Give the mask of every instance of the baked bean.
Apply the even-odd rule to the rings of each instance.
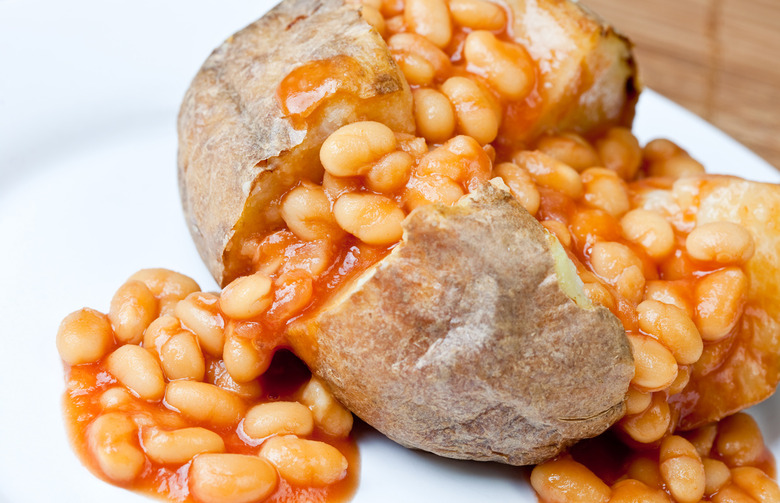
[[[677,376],[667,390],[669,396],[674,395],[683,391],[689,382],[691,375],[690,366],[684,365],[678,367],[678,372]]]
[[[690,157],[687,153],[682,152],[673,156],[650,164],[648,168],[648,175],[654,177],[661,177],[680,178],[705,174],[705,169],[702,164]]]
[[[351,177],[347,178],[335,176],[325,171],[323,178],[322,187],[330,201],[334,201],[341,195],[345,193],[358,191],[361,187],[361,182],[359,177]]]
[[[166,377],[170,380],[185,379],[200,381],[204,380],[205,370],[205,360],[194,334],[184,330],[170,337],[163,345],[159,353],[161,364]]]
[[[651,393],[639,390],[633,387],[630,387],[626,396],[626,415],[632,415],[641,413],[649,407],[652,399],[652,395]]]
[[[440,48],[446,47],[449,43],[452,36],[452,29],[448,7],[445,0],[405,0],[404,19],[407,26],[411,31],[423,36]]]
[[[725,486],[731,481],[731,472],[726,464],[718,460],[707,458],[702,460],[705,472],[705,495],[711,495],[717,492]]]
[[[643,391],[655,391],[664,389],[670,385],[676,377],[678,372],[677,363],[673,355],[667,348],[657,341],[647,336],[629,333],[627,338],[631,344],[635,365],[635,373],[631,382]]]
[[[532,486],[542,501],[550,502],[583,503],[606,503],[610,501],[611,490],[600,478],[583,465],[568,457],[562,457],[536,466],[533,470],[530,478]]]
[[[424,59],[421,55],[412,53],[401,55],[396,57],[399,66],[408,82],[412,85],[426,86],[432,83],[436,75],[434,66],[428,61]]]
[[[660,473],[657,458],[652,459],[649,454],[639,456],[633,459],[628,466],[626,470],[626,476],[631,479],[639,480],[649,487],[657,489],[663,487],[664,483]]]
[[[659,214],[653,211],[641,209],[636,209],[630,211],[623,216],[620,222],[622,234],[627,240],[640,246],[646,251],[649,256],[656,260],[663,259],[673,251],[675,243],[675,238],[672,226]]]
[[[141,398],[145,400],[154,401],[161,399],[165,390],[165,382],[161,368],[154,356],[147,350],[135,345],[125,345],[120,347],[108,356],[106,363],[108,371],[121,383]]]
[[[420,159],[414,171],[416,176],[427,176],[436,175],[443,176],[462,183],[470,190],[474,190],[489,180],[491,163],[486,153],[474,139],[462,134],[450,139],[440,146],[432,150]]]
[[[645,278],[642,272],[642,269],[637,266],[630,266],[621,273],[615,283],[615,287],[618,293],[626,299],[633,303],[637,303],[641,301],[645,284]]]
[[[330,203],[322,187],[305,182],[290,190],[283,198],[280,210],[282,218],[289,229],[300,239],[306,241],[329,238],[336,239],[342,235],[331,211]],[[365,168],[371,168],[368,164]]]
[[[174,311],[175,316],[189,329],[196,335],[202,348],[211,355],[217,357],[221,356],[224,344],[224,321],[218,309],[219,298],[213,294],[202,292],[196,292],[189,295],[177,304]]]
[[[650,406],[644,411],[637,415],[624,418],[619,424],[623,431],[636,441],[644,444],[648,444],[660,440],[668,432],[671,420],[671,414],[670,409],[665,397],[662,393],[654,393]]]
[[[684,438],[673,434],[663,440],[660,447],[659,469],[669,491],[676,500],[681,503],[697,503],[705,494],[705,471],[701,460],[694,446]]]
[[[61,358],[67,365],[76,365],[95,362],[107,354],[112,348],[114,344],[114,335],[108,317],[97,311],[88,308],[84,308],[70,314],[64,318],[59,327],[56,337],[56,345]]]
[[[455,112],[448,98],[437,90],[426,88],[421,88],[413,90],[415,120],[418,133],[431,143],[440,143],[452,137],[455,129]]]
[[[780,502],[780,489],[777,483],[765,473],[759,469],[754,467],[740,467],[732,469],[731,473],[733,482],[735,484],[760,503],[773,503]]]
[[[603,210],[615,217],[619,217],[628,211],[630,207],[627,189],[625,182],[617,176],[615,172],[602,168],[588,168],[582,172],[581,177],[583,185],[584,193],[583,197],[586,203],[592,206]]]
[[[503,42],[497,39],[495,35],[489,31],[479,30],[469,33],[466,38],[463,51],[470,70],[475,73],[484,76],[492,87],[502,95],[511,100],[519,100],[524,98],[532,91],[535,81],[534,64],[527,52],[519,45]]]
[[[486,144],[492,142],[497,137],[500,120],[500,114],[495,110],[489,94],[485,91],[474,81],[466,77],[455,76],[448,79],[441,85],[441,90],[447,97],[454,107],[457,120],[457,127],[458,131],[477,140],[481,144]]]
[[[633,302],[639,302],[644,294],[645,280],[642,270],[642,263],[638,256],[628,247],[620,243],[614,242],[598,242],[592,247],[590,259],[594,272],[606,281],[614,285],[622,296]]]
[[[131,276],[128,281],[136,280],[144,283],[159,301],[160,314],[170,314],[173,310],[177,302],[192,293],[200,291],[199,285],[191,278],[185,275],[163,268],[153,268],[140,270]]]
[[[251,339],[233,335],[226,338],[223,354],[223,359],[227,370],[232,378],[237,382],[246,382],[254,380],[265,372],[271,364],[271,355],[261,352]]]
[[[184,330],[181,326],[180,321],[175,316],[169,315],[162,315],[151,323],[144,332],[143,347],[155,355],[158,355],[164,343],[172,336]]]
[[[429,152],[429,148],[424,138],[404,133],[396,133],[396,138],[398,142],[398,148],[410,155],[414,158],[418,158]]]
[[[755,464],[763,454],[765,449],[763,437],[757,424],[752,417],[744,413],[738,413],[721,420],[717,437],[715,443],[715,447],[721,459],[731,467],[737,467]]]
[[[287,320],[291,317],[301,312],[310,302],[313,294],[313,280],[311,276],[301,271],[291,271],[280,276],[275,280],[276,291],[274,306],[266,313],[266,321],[272,323],[281,323]]]
[[[496,165],[493,171],[494,175],[500,177],[509,188],[511,193],[531,215],[535,215],[538,210],[541,198],[538,190],[535,185],[531,176],[526,170],[513,163],[501,163]]]
[[[208,382],[224,390],[228,391],[246,399],[253,400],[260,398],[263,392],[260,382],[256,380],[240,383],[233,380],[226,368],[225,364],[223,360],[212,360],[208,366],[206,376]]]
[[[453,20],[458,25],[476,30],[482,30],[499,31],[503,29],[507,23],[507,17],[505,11],[498,5],[489,1],[479,0],[450,0],[449,7]]]
[[[586,295],[594,304],[603,306],[611,310],[615,309],[615,300],[612,294],[604,285],[597,281],[585,283],[583,286],[584,291]]]
[[[345,177],[362,175],[370,169],[373,164],[387,154],[394,151],[397,145],[395,136],[390,128],[378,122],[367,121],[353,123],[343,126],[330,135],[324,142],[320,150],[320,159],[325,170],[335,176]]]
[[[711,497],[711,501],[714,503],[759,503],[736,485],[732,484],[725,487]]]
[[[379,34],[384,37],[387,32],[384,18],[380,12],[375,7],[368,5],[364,5],[360,11],[363,18],[366,22],[376,29]]]
[[[685,245],[687,253],[696,260],[713,261],[724,264],[745,262],[753,255],[755,248],[752,236],[743,226],[730,222],[712,222],[697,226],[687,237]]]
[[[673,305],[684,311],[689,317],[693,318],[694,314],[694,309],[691,303],[688,299],[688,286],[668,281],[656,280],[646,282],[644,298],[647,300],[655,300],[666,304]]]
[[[234,425],[238,423],[244,410],[244,403],[239,397],[212,384],[190,381],[175,381],[169,383],[165,391],[165,402],[184,416],[195,421],[207,423],[218,427]]]
[[[297,402],[290,402],[278,401],[256,405],[248,411],[243,421],[243,430],[250,438],[261,439],[274,435],[284,435],[291,434],[301,436],[307,436],[312,433],[314,424],[312,413],[305,405]]]
[[[404,212],[390,199],[383,196],[372,194],[353,193],[341,195],[334,205],[334,214],[337,222],[343,229],[368,244],[381,245],[391,244],[400,240],[403,232],[401,224],[405,217]]]
[[[654,139],[646,144],[643,150],[643,156],[646,161],[653,162],[661,161],[670,158],[683,150],[673,142],[666,139]]]
[[[108,317],[111,322],[116,337],[120,342],[134,344],[140,343],[143,337],[143,332],[157,316],[158,304],[157,300],[147,286],[140,281],[130,280],[121,286],[112,298]]]
[[[553,220],[546,220],[540,223],[544,227],[553,234],[554,234],[561,244],[565,247],[569,247],[571,244],[571,236],[566,225],[560,222]]]
[[[185,464],[198,454],[207,453],[220,453],[225,451],[225,446],[222,438],[216,433],[201,427],[189,427],[170,431],[166,431],[155,428],[144,429],[141,436],[143,449],[147,456],[155,462],[163,464]]]
[[[351,413],[338,402],[324,384],[317,377],[312,377],[311,379],[303,389],[301,395],[301,403],[309,407],[312,412],[315,423],[322,431],[328,435],[338,437],[346,437],[351,430],[353,423],[353,418]]]
[[[263,313],[273,302],[272,281],[267,275],[261,272],[253,274],[237,278],[224,288],[220,295],[219,306],[223,313],[234,319],[246,319],[255,317]],[[330,215],[329,202],[325,198],[325,203],[328,207],[328,212]],[[334,218],[332,225],[336,225]]]
[[[145,466],[146,460],[144,454],[137,445],[137,428],[134,422],[122,413],[110,412],[101,415],[94,419],[87,429],[87,437],[88,449],[96,461],[99,468],[108,478],[117,483],[129,483],[139,475]]]
[[[574,133],[562,133],[554,136],[544,136],[537,142],[536,149],[568,165],[574,169],[580,172],[588,168],[599,166],[601,162],[595,149],[584,138]]]
[[[391,17],[385,17],[386,33],[390,35],[400,34],[406,30],[403,14],[399,14]]]
[[[678,307],[653,300],[645,300],[636,307],[638,316],[639,326],[641,330],[656,337],[660,341],[670,350],[679,364],[685,365],[695,363],[701,355],[703,350],[703,343],[695,324],[685,312]]]
[[[435,78],[444,76],[450,73],[451,63],[448,55],[438,47],[424,37],[414,33],[398,33],[387,39],[388,47],[407,78],[410,78],[409,83],[415,85],[430,85]]]
[[[700,279],[695,286],[694,296],[696,304],[694,320],[704,341],[717,341],[728,335],[734,329],[742,315],[748,291],[749,281],[744,272],[740,268],[732,267],[714,272]]]
[[[616,127],[609,130],[606,135],[596,142],[596,147],[599,155],[605,167],[614,171],[623,179],[629,181],[634,179],[641,163],[642,155],[642,150],[637,140],[628,128]]]
[[[445,176],[437,175],[419,176],[415,175],[411,178],[403,197],[404,205],[407,211],[411,211],[419,206],[437,203],[450,206],[456,203],[465,193],[461,185],[457,182]]]
[[[129,392],[122,388],[118,387],[114,387],[108,389],[101,394],[99,400],[100,406],[102,410],[117,409],[121,409],[131,404],[133,399]]]
[[[290,272],[298,271],[312,277],[317,277],[324,273],[332,264],[336,250],[333,242],[326,239],[321,240],[304,242],[295,247],[295,252],[290,256],[284,257],[284,263],[282,267],[273,271],[281,275]],[[257,271],[263,274],[269,274],[265,271]],[[339,229],[339,233],[343,234],[343,230]],[[224,298],[224,289],[222,295]]]
[[[380,10],[384,17],[388,18],[390,17],[397,16],[403,13],[404,5],[403,0],[382,0]]]
[[[397,151],[386,155],[375,164],[372,167],[365,176],[366,185],[369,189],[387,194],[394,192],[404,187],[409,178],[414,161],[413,157],[408,153],[401,151]]]
[[[618,482],[612,486],[612,494],[609,503],[669,503],[668,497],[661,489],[652,489],[642,482],[634,479],[626,479]]]
[[[537,184],[557,191],[574,200],[579,199],[583,193],[583,185],[579,174],[574,169],[547,155],[537,151],[521,151],[513,156],[514,163],[528,171]]]
[[[276,471],[267,461],[256,456],[230,453],[199,454],[193,461],[189,470],[189,486],[191,494],[202,503],[250,503],[264,500],[276,490],[278,479]]]
[[[702,458],[709,458],[717,435],[718,427],[716,423],[712,423],[698,428],[686,434],[686,438],[696,447],[697,451]]]
[[[347,459],[335,447],[323,442],[311,440],[301,439],[293,435],[285,435],[272,437],[264,442],[259,454],[276,467],[282,477],[295,484],[311,486],[321,486],[331,484],[343,479],[347,473]]]

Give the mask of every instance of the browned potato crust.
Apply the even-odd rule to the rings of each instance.
[[[454,207],[424,206],[411,213],[404,223],[404,239],[387,258],[348,287],[317,316],[290,329],[290,339],[295,350],[353,412],[400,444],[455,458],[498,461],[517,465],[538,463],[553,456],[577,440],[599,434],[625,413],[623,401],[633,372],[633,361],[622,325],[605,307],[593,307],[583,295],[576,303],[562,289],[561,283],[579,279],[561,277],[551,245],[551,237],[508,193],[487,186]],[[562,285],[578,291],[579,285]],[[560,259],[573,267],[563,254]]]

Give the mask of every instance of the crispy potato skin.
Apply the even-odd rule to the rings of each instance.
[[[741,321],[739,347],[735,347],[734,337],[728,337],[722,342],[705,346],[705,351],[700,361],[693,365],[690,383],[676,399],[681,408],[680,429],[692,429],[735,413],[768,398],[775,390],[780,378],[780,247],[780,185],[755,182],[729,176],[710,175],[680,179],[668,190],[643,190],[636,195],[637,203],[646,208],[671,214],[696,214],[695,222],[690,222],[691,226],[713,222],[726,221],[741,224],[752,234],[756,246],[754,256],[747,261],[745,270],[750,282],[744,314]],[[710,353],[714,353],[728,351],[725,360],[713,374],[704,369]]]
[[[633,373],[633,361],[622,324],[604,307],[580,307],[561,290],[547,238],[539,223],[508,194],[488,185],[455,207],[426,206],[413,211],[404,223],[405,236],[393,253],[340,294],[320,314],[291,328],[289,338],[296,352],[303,356],[314,372],[329,383],[336,396],[357,415],[400,444],[455,458],[498,461],[515,465],[532,464],[550,458],[579,439],[598,435],[624,414],[624,396]]]
[[[281,219],[271,203],[300,179],[320,180],[323,174],[318,159],[319,147],[328,135],[342,125],[360,120],[381,120],[397,131],[413,132],[412,98],[408,86],[380,35],[363,20],[357,10],[340,0],[288,0],[278,5],[262,18],[231,37],[212,53],[194,79],[183,100],[178,121],[179,143],[178,167],[180,195],[187,222],[199,253],[218,283],[223,286],[242,272],[230,268],[240,262],[234,255],[246,235],[280,224]],[[284,114],[276,90],[288,74],[305,63],[328,60],[337,56],[345,57],[353,61],[340,83],[341,89],[304,120]]]

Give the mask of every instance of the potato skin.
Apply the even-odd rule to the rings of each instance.
[[[624,398],[633,374],[633,361],[622,324],[604,307],[581,308],[561,290],[548,240],[539,223],[508,194],[488,185],[455,207],[427,206],[416,209],[405,221],[405,238],[388,257],[340,293],[319,315],[291,327],[289,337],[294,349],[349,409],[397,443],[454,458],[498,461],[516,465],[533,464],[550,458],[579,439],[598,435],[624,414]]]
[[[356,7],[345,4],[343,0],[285,0],[259,20],[232,36],[211,54],[194,79],[183,100],[178,121],[179,142],[178,169],[180,196],[189,228],[198,251],[217,282],[223,286],[245,271],[231,269],[240,265],[238,257],[242,239],[249,235],[282,224],[274,200],[301,179],[319,180],[323,175],[317,157],[320,145],[339,126],[361,120],[381,120],[397,132],[414,132],[412,98],[407,84],[380,35],[362,19]],[[339,84],[339,90],[305,118],[285,113],[276,92],[286,75],[307,63],[328,60],[339,56],[349,63]]]
[[[327,136],[342,125],[360,120],[377,120],[400,132],[414,133],[413,103],[409,87],[380,35],[361,18],[357,8],[340,0],[285,0],[259,20],[234,35],[212,53],[194,79],[183,100],[178,122],[179,140],[178,168],[180,193],[186,220],[198,251],[217,282],[223,286],[248,271],[240,256],[242,241],[252,234],[282,225],[275,200],[300,179],[320,180],[322,173],[316,151]],[[511,107],[505,114],[528,115],[526,123],[505,126],[501,135],[510,150],[527,144],[545,132],[569,129],[588,135],[614,125],[630,125],[639,89],[630,43],[578,4],[560,0],[509,0],[506,5],[514,12],[512,31],[516,40],[524,44],[541,69],[536,91],[540,105],[531,115]],[[286,115],[276,95],[280,84],[289,73],[311,62],[346,56],[356,64],[345,69],[338,96],[331,96],[306,120]]]

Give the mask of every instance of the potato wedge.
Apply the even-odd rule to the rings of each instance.
[[[454,207],[424,206],[411,213],[404,223],[404,239],[388,257],[340,291],[318,314],[291,327],[287,335],[293,347],[315,373],[329,383],[336,397],[356,414],[398,443],[455,458],[498,461],[516,465],[536,463],[548,459],[579,439],[597,435],[624,414],[624,396],[633,373],[633,361],[622,325],[605,307],[593,307],[581,291],[582,284],[560,244],[507,193],[487,185]]]
[[[780,379],[780,296],[777,279],[780,275],[780,221],[776,218],[780,213],[780,186],[749,181],[734,177],[713,175],[681,178],[668,188],[656,188],[646,185],[637,192],[637,204],[677,219],[676,225],[682,228],[717,222],[731,222],[741,224],[754,237],[755,251],[744,267],[750,284],[745,301],[744,313],[734,333],[716,342],[705,344],[703,356],[693,365],[689,384],[671,403],[680,413],[679,425],[681,429],[688,430],[725,417],[768,398],[775,390]],[[721,295],[723,299],[729,298],[730,292],[724,290]]]

